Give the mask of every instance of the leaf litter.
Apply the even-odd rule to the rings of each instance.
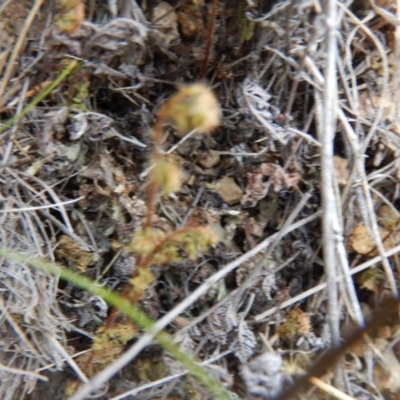
[[[152,138],[151,127],[162,104],[184,83],[198,83],[208,40],[211,44],[205,80],[212,88],[222,108],[203,129],[215,128],[211,135],[189,134],[194,119],[183,119],[179,101],[169,114],[162,146],[173,154],[154,172],[166,189],[150,222],[159,239],[187,226],[201,230],[208,224],[214,225],[221,241],[201,256],[188,242],[173,242],[150,268],[155,279],[138,303],[154,320],[167,313],[231,261],[252,250],[265,239],[279,233],[305,192],[312,193],[297,219],[315,216],[321,206],[321,97],[326,59],[324,12],[318,2],[298,1],[218,2],[214,32],[207,30],[214,1],[107,1],[46,2],[33,13],[33,22],[20,47],[18,39],[33,9],[32,2],[10,0],[0,6],[1,45],[0,50],[0,109],[2,125],[28,105],[32,98],[55,79],[69,58],[79,59],[80,67],[36,106],[0,134],[0,192],[1,246],[60,263],[79,270],[111,290],[122,291],[135,272],[136,255],[126,249],[134,236],[147,246],[156,244],[140,234],[146,213],[146,189]],[[272,252],[265,248],[209,288],[208,293],[190,305],[168,328],[182,348],[204,363],[223,353],[210,367],[235,397],[271,399],[312,364],[320,350],[330,348],[328,301],[325,291],[307,295],[307,291],[325,281],[320,221],[315,219],[280,237]],[[345,257],[352,268],[400,245],[398,227],[399,183],[398,88],[397,19],[395,2],[354,2],[351,6],[339,1],[340,18],[338,50],[338,117],[331,174],[335,181]],[[97,335],[111,310],[104,304],[67,283],[14,262],[1,259],[0,276],[0,398],[5,399],[67,398],[66,392],[76,385],[78,368],[91,377],[79,352],[102,344]],[[326,384],[356,399],[398,398],[398,317],[392,317],[370,334],[370,341],[345,359],[342,379],[323,378]],[[149,383],[185,371],[160,348],[154,345],[134,359],[137,373],[124,369],[98,398],[128,398],[130,390],[137,390],[134,398],[210,398],[192,378],[173,380],[145,388]],[[364,317],[390,294],[390,278],[398,282],[399,267],[396,255],[388,258],[389,269],[379,261],[350,280]],[[142,335],[121,317],[95,366],[100,370]],[[343,302],[337,315],[343,337],[351,324],[356,325],[348,288],[340,284]],[[312,387],[306,396],[313,399],[329,398],[324,389]],[[185,93],[185,112],[192,107],[193,93]],[[249,275],[258,270],[258,278],[244,290]],[[276,310],[267,318],[257,318],[269,310]],[[173,253],[174,261],[160,266]],[[288,309],[284,304],[298,298]],[[222,124],[216,128],[221,112]]]

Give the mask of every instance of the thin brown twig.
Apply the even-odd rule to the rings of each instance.
[[[215,24],[218,8],[219,0],[213,0],[208,22],[206,44],[205,53],[203,61],[200,72],[198,76],[198,80],[202,80],[205,77],[212,47],[214,35]]]

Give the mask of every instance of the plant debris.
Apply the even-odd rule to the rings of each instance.
[[[399,107],[399,11],[395,1],[335,2],[336,15],[332,26],[328,2],[272,0],[226,2],[215,0],[44,1],[10,0],[0,4],[0,247],[63,265],[93,280],[95,284],[116,292],[158,322],[169,319],[163,326],[186,355],[190,355],[234,398],[275,399],[322,354],[358,326],[390,295],[397,295],[399,284],[400,122],[396,111]],[[0,399],[65,399],[76,394],[96,374],[142,340],[143,332],[109,307],[102,298],[21,263],[0,258]],[[399,398],[399,316],[392,316],[376,327],[326,376],[308,380],[309,387],[300,390],[298,398],[327,399],[326,391],[359,399]],[[141,347],[126,368],[118,367],[96,395],[99,400],[131,398],[212,398],[171,353],[155,343]],[[333,260],[325,260],[331,249]],[[179,304],[179,313],[170,312]],[[330,132],[335,136],[326,144]]]

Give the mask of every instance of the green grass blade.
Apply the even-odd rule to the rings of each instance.
[[[67,268],[54,263],[24,255],[20,253],[5,249],[0,248],[0,256],[38,269],[60,277],[65,280],[104,299],[110,305],[126,315],[132,321],[144,330],[148,331],[152,329],[154,322],[144,313],[133,305],[127,300],[117,294],[97,285],[94,281],[80,274],[74,272]],[[182,352],[177,345],[173,343],[173,338],[168,334],[164,332],[160,332],[154,339],[178,361],[212,394],[214,399],[231,400],[229,392],[223,388],[221,384],[217,381],[203,368],[195,362],[193,358]]]
[[[68,64],[56,79],[39,93],[20,113],[16,115],[11,118],[0,127],[0,134],[11,127],[15,123],[26,115],[30,111],[39,103],[59,85],[78,65],[78,61],[74,60]]]

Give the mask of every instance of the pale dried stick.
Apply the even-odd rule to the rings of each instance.
[[[298,215],[311,197],[311,193],[306,193],[308,194],[303,195],[300,201],[291,213],[285,222],[282,227],[276,234],[277,235],[275,239],[268,248],[262,259],[246,278],[240,286],[233,302],[236,307],[237,307],[241,300],[244,294],[254,283],[254,282],[260,274],[263,266],[265,262],[272,253],[275,248],[279,245],[281,239],[286,233],[287,228],[291,226]]]
[[[39,226],[32,221],[32,217],[34,218],[35,213],[24,212],[19,216],[10,216],[10,220],[15,219],[19,219],[21,226],[23,226],[23,231],[27,233],[28,231],[30,237],[32,241],[35,245],[35,251],[39,257],[45,257],[45,253],[43,251],[43,243],[41,239],[41,235],[38,233],[37,228]],[[24,202],[19,191],[19,186],[15,185],[13,189],[9,194],[9,198],[13,198],[13,203],[17,205],[24,204]],[[31,294],[31,298],[33,297]],[[40,224],[39,227],[40,230]]]
[[[371,7],[376,14],[380,16],[384,20],[392,24],[397,27],[400,25],[400,18],[399,20],[400,13],[398,9],[396,14],[398,18],[396,18],[394,14],[383,7],[379,6],[376,2],[375,0],[369,0]],[[390,7],[390,2],[385,2],[379,1],[380,4]],[[397,1],[397,8],[400,5],[398,0]]]
[[[31,213],[26,212],[28,213],[23,213],[20,219],[21,222],[25,227],[24,231],[29,232],[29,236],[32,238],[32,242],[35,244],[36,252],[37,256],[42,257],[44,257],[43,249],[42,247],[43,243],[40,237],[38,232],[37,227],[33,222]],[[31,296],[31,297],[33,301],[33,296]]]
[[[229,155],[239,157],[258,157],[264,154],[271,149],[268,147],[266,147],[264,148],[258,152],[242,152],[222,151],[218,151],[217,153],[220,155]]]
[[[39,236],[37,238],[33,237],[31,231],[31,236],[36,245],[36,250],[39,255],[49,258],[51,261],[55,261],[53,250],[53,245],[51,242],[50,237],[54,238],[55,236],[53,229],[52,224],[48,224],[45,228],[42,218],[41,220],[36,212],[30,212],[29,217],[33,220],[31,224],[36,229],[31,229],[34,231],[40,231],[35,235]],[[17,187],[12,190],[15,194],[15,199],[12,204],[17,207],[21,204],[25,204],[21,199],[21,197]],[[24,219],[28,220],[25,211],[20,217],[21,222]],[[46,246],[43,246],[43,242],[44,242]],[[18,216],[17,215],[16,219],[20,218]],[[42,240],[38,239],[42,237]],[[39,247],[37,244],[39,241]],[[10,204],[9,202],[6,204]]]
[[[374,241],[379,253],[382,257],[382,265],[394,296],[397,297],[398,295],[398,290],[396,280],[388,259],[385,255],[385,250],[382,239],[380,233],[374,208],[372,197],[367,180],[367,178],[364,167],[364,164],[358,166],[361,169],[360,174],[361,182],[361,186],[365,199],[368,212],[370,219],[372,230],[372,237]]]
[[[389,62],[385,50],[383,46],[376,37],[366,24],[361,21],[344,5],[339,2],[338,1],[337,5],[342,8],[352,21],[371,39],[378,51],[381,58],[382,75],[383,81],[381,93],[382,93],[382,97],[387,96],[389,85]],[[367,149],[370,142],[373,136],[376,132],[379,124],[383,121],[384,111],[386,106],[386,102],[381,100],[378,105],[377,110],[376,116],[372,125],[365,139],[363,144],[362,153],[364,154]],[[364,20],[369,18],[368,15]]]
[[[35,372],[45,371],[46,370],[52,368],[57,365],[54,363],[52,363],[36,369]],[[81,355],[88,353],[92,350],[88,349],[79,352],[72,355],[68,355],[68,358],[76,358],[80,356]],[[67,359],[67,358],[63,358],[62,361],[66,361]]]
[[[5,365],[0,362],[0,371],[6,371],[13,374],[18,375],[22,375],[47,382],[48,378],[45,376],[38,374],[34,372],[28,371],[10,367]]]
[[[337,274],[336,264],[335,237],[338,233],[334,229],[332,221],[337,219],[336,199],[333,178],[334,174],[333,153],[333,144],[336,128],[336,106],[338,99],[336,60],[338,56],[337,45],[337,30],[338,26],[337,15],[337,6],[335,0],[326,1],[325,20],[327,30],[326,39],[326,65],[324,71],[324,76],[325,80],[324,85],[322,107],[322,114],[316,113],[320,119],[319,126],[319,139],[322,145],[321,152],[321,187],[323,218],[322,226],[323,234],[323,255],[325,272],[327,277],[327,287],[329,323],[332,343],[333,348],[339,346],[340,342],[340,331],[339,324],[340,312],[338,304],[338,294],[336,278]]]
[[[299,65],[293,77],[292,83],[285,110],[283,115],[286,117],[287,125],[289,122],[290,114],[295,100],[295,96],[300,82],[300,77],[305,66],[306,58],[315,51],[316,45],[317,40],[320,39],[323,33],[318,28],[319,24],[317,20],[321,15],[317,15],[314,20],[314,25],[313,30],[311,36],[303,53],[299,62]]]
[[[2,311],[5,318],[10,325],[18,336],[18,337],[32,353],[36,357],[42,362],[44,362],[44,360],[31,343],[17,323],[12,316],[8,311],[8,308],[4,302],[2,297],[0,297],[0,310]]]
[[[44,1],[45,0],[36,0],[26,20],[25,21],[11,55],[8,61],[6,70],[0,83],[0,98],[2,99],[5,90],[10,80],[15,64],[17,58],[24,43],[27,34],[35,17],[38,12]],[[0,109],[3,105],[1,100],[0,100]]]
[[[349,312],[352,311],[352,317],[360,326],[364,325],[364,319],[355,289],[354,284],[351,278],[351,272],[349,266],[346,249],[345,249],[343,237],[343,228],[341,223],[340,225],[336,214],[336,215],[332,222],[333,226],[337,233],[336,250],[338,254],[340,262],[342,273],[344,277],[345,285],[351,308],[350,307]],[[360,157],[358,150],[360,147],[356,135],[344,115],[343,111],[338,107],[337,111],[338,113],[339,119],[342,123],[346,132],[347,132],[349,141],[353,150],[354,158]]]
[[[80,368],[75,361],[68,353],[60,343],[51,335],[46,333],[46,337],[49,343],[50,343],[56,348],[59,353],[67,362],[71,368],[76,374],[82,382],[87,383],[89,380]]]
[[[357,111],[355,111],[359,109],[359,104],[357,87],[356,82],[357,82],[356,77],[352,63],[351,57],[352,53],[351,52],[354,35],[358,32],[358,27],[355,27],[347,36],[344,45],[345,52],[344,57],[339,59],[337,64],[341,82],[342,82],[344,93],[344,95],[348,102],[350,110],[353,110],[354,115],[357,115]],[[349,83],[349,79],[351,83],[351,87]],[[347,68],[347,74],[345,73]]]
[[[270,316],[274,314],[279,310],[283,309],[303,300],[323,290],[327,287],[327,284],[324,282],[284,302],[280,305],[272,308],[266,311],[255,316],[254,319],[257,322],[263,322]],[[363,271],[368,268],[381,261],[382,257],[379,255],[356,267],[350,270],[350,274],[353,275]],[[385,257],[389,257],[400,252],[400,244],[389,251],[385,252]],[[343,275],[336,276],[336,281],[343,279]]]
[[[349,274],[349,266],[343,240],[343,233],[341,225],[339,222],[338,211],[337,207],[335,212],[336,218],[331,215],[332,227],[334,228],[335,236],[335,247],[338,253],[341,263],[340,263],[342,270],[346,277],[345,282],[345,286],[347,291],[347,295],[350,301],[345,304],[350,306],[349,311],[360,326],[364,324],[361,309],[355,290],[354,285]],[[319,85],[324,86],[325,84],[325,79],[319,71],[312,60],[308,57],[306,57],[306,64]],[[323,113],[322,101],[319,93],[315,92],[317,115],[322,115]],[[322,122],[322,117],[318,120],[317,120],[320,132],[325,132],[325,126]],[[336,102],[336,113],[344,115],[337,102]],[[359,146],[355,147],[359,149]]]
[[[345,43],[345,54],[344,59],[350,77],[351,85],[351,89],[348,93],[348,100],[352,111],[358,120],[358,116],[360,115],[359,102],[359,95],[358,90],[357,77],[353,67],[353,63],[352,60],[354,48],[353,45],[355,36],[360,29],[360,25],[358,23],[355,28],[347,35]],[[369,14],[361,21],[360,21],[363,25],[373,18],[373,14]],[[341,59],[339,64],[342,64]],[[352,98],[350,95],[351,92]]]
[[[128,137],[121,134],[115,129],[112,129],[112,134],[120,139],[130,143],[136,147],[141,148],[146,148],[147,146],[147,145],[141,142],[136,138],[132,136],[133,137]]]
[[[364,326],[365,323],[361,308],[355,288],[353,282],[351,278],[351,272],[349,264],[346,250],[344,244],[343,231],[336,214],[336,216],[332,222],[332,227],[336,232],[335,239],[336,243],[335,246],[344,280],[345,288],[347,296],[345,298],[348,311],[353,320],[360,326]]]
[[[231,299],[235,297],[239,289],[235,289],[217,303],[203,312],[202,314],[197,317],[192,319],[188,324],[184,326],[180,329],[174,335],[181,334],[191,329],[217,310],[220,307]],[[281,264],[275,267],[270,273],[276,273],[295,260],[301,252],[295,252],[290,258],[286,260]]]
[[[132,395],[135,395],[142,391],[170,382],[170,381],[185,375],[189,372],[185,371],[180,373],[179,373],[165,377],[160,379],[143,385],[123,393],[112,398],[109,400],[120,400]],[[224,357],[232,352],[231,350],[228,350],[211,358],[199,364],[202,366],[206,366]]]
[[[363,146],[359,144],[357,136],[344,114],[343,110],[339,109],[338,111],[338,115],[348,139],[354,155],[354,164],[355,172],[360,182],[368,217],[372,232],[372,237],[375,243],[379,253],[382,257],[382,264],[387,278],[393,293],[396,297],[398,295],[398,291],[396,281],[388,259],[385,255],[385,251],[375,213],[371,194],[365,169],[363,153],[362,152]]]
[[[166,154],[170,154],[174,151],[183,143],[187,140],[197,132],[197,129],[193,129],[193,130],[189,132],[180,139],[177,143],[172,146],[171,147],[166,153]]]
[[[76,209],[74,210],[82,224],[82,225],[86,232],[86,234],[88,238],[94,252],[98,253],[99,251],[95,237],[91,228],[90,227],[88,222],[85,217],[83,213]],[[83,198],[86,196],[82,196]]]
[[[64,221],[66,226],[71,233],[75,232],[74,231],[65,208],[64,207],[61,200],[58,195],[47,183],[40,179],[35,176],[32,176],[25,173],[19,172],[20,174],[26,178],[30,179],[42,186],[53,199],[55,204],[59,204],[58,210],[63,218]]]
[[[370,185],[369,188],[372,193],[376,195],[375,196],[382,200],[383,203],[390,208],[393,213],[393,215],[396,215],[396,219],[400,217],[400,213],[398,209],[394,206],[392,202],[383,195],[382,193],[375,189]]]
[[[155,336],[203,295],[207,293],[210,288],[221,279],[236,268],[266,248],[277,238],[278,234],[274,234],[266,239],[249,251],[224,267],[209,278],[192,293],[154,324],[153,328],[145,334],[118,359],[92,378],[89,383],[85,385],[74,395],[68,400],[82,400],[91,392],[99,388],[126,365],[134,359],[144,348],[150,344]],[[298,221],[286,229],[284,233],[287,234],[312,221],[319,217],[322,213],[318,212],[317,213]]]
[[[20,171],[15,171],[9,168],[6,168],[6,171],[22,184],[21,186],[25,187],[29,190],[36,195],[41,195],[35,189],[24,180],[19,177],[18,174],[27,179],[31,179],[43,187],[53,199],[57,204],[61,204],[58,209],[63,218],[66,227],[69,232],[73,233],[73,229],[65,209],[62,205],[61,199],[58,196],[53,189],[40,179],[36,177],[28,175]],[[47,200],[44,195],[40,197],[46,202]]]
[[[271,19],[271,17],[283,10],[291,5],[291,1],[289,0],[285,0],[283,1],[275,4],[270,11],[263,15],[257,18],[251,18],[252,21],[256,22],[260,22],[265,21]]]
[[[83,199],[84,199],[85,196],[80,196],[80,197],[66,201],[47,205],[39,206],[27,207],[15,208],[0,210],[0,213],[12,213],[21,212],[32,211],[51,208],[56,208],[62,205],[66,205],[75,203]]]
[[[2,4],[0,6],[0,15],[6,7],[11,1],[12,0],[4,0]]]
[[[318,147],[321,147],[321,143],[315,139],[310,135],[305,132],[302,131],[295,128],[290,127],[286,128],[291,132],[294,133],[312,144],[313,144]]]
[[[398,171],[398,160],[395,159],[389,163],[378,170],[369,173],[367,177],[368,181],[370,184],[370,186],[375,186],[381,182],[387,179],[392,180],[393,184],[399,182],[395,176]]]
[[[2,162],[3,164],[7,164],[13,148],[17,129],[18,128],[18,124],[14,124],[10,131],[6,145],[3,154],[3,158]],[[23,104],[28,87],[29,83],[29,79],[28,78],[24,80],[24,82],[23,87],[22,87],[20,96],[15,114],[17,120],[23,108]]]
[[[39,213],[52,222],[53,225],[66,235],[70,237],[72,239],[82,247],[83,251],[91,251],[93,250],[91,246],[87,243],[79,236],[72,232],[62,223],[55,217],[46,211],[44,210],[38,210]]]
[[[353,397],[349,396],[341,391],[330,385],[320,379],[312,376],[308,378],[309,382],[313,384],[330,395],[334,397],[339,400],[355,400]]]

